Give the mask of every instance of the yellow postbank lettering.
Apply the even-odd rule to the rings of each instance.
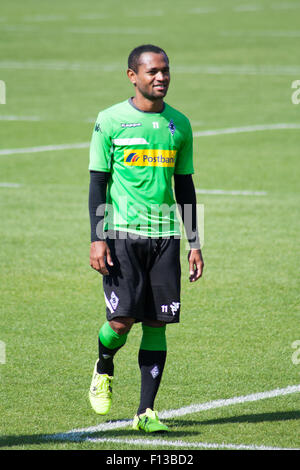
[[[177,150],[170,150],[148,149],[125,149],[124,152],[124,161],[126,165],[133,166],[146,166],[169,167],[175,167],[175,159]]]

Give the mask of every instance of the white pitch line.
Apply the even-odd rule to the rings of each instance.
[[[35,116],[25,116],[7,115],[2,115],[4,116],[0,116],[0,120],[3,121],[39,121],[43,120],[39,117]]]
[[[121,429],[129,426],[132,424],[132,420],[120,420],[113,422],[107,422],[91,427],[79,429],[75,429],[63,433],[59,433],[51,435],[46,435],[44,439],[66,440],[75,441],[82,441],[85,437],[87,435],[95,433],[117,429]]]
[[[18,188],[22,185],[17,183],[12,183],[0,182],[0,187],[9,188]]]
[[[38,61],[28,61],[24,62],[4,60],[0,62],[0,69],[19,70],[35,70],[58,71],[86,71],[105,72],[122,71],[123,69],[122,64],[107,64],[85,63],[46,60]]]
[[[6,32],[14,32],[18,33],[31,32],[39,31],[39,28],[36,26],[29,25],[25,24],[11,25],[7,24],[2,24],[0,30]]]
[[[244,196],[266,196],[268,192],[262,191],[240,190],[230,190],[214,189],[208,190],[210,189],[196,189],[196,193],[198,194],[219,195],[223,195]]]
[[[245,191],[239,190],[212,190],[200,189],[196,189],[196,193],[199,194],[225,195],[244,196],[263,196],[267,195],[267,193],[263,191],[251,191],[243,190]],[[0,187],[19,187],[22,185],[15,183],[1,183],[0,181]]]
[[[173,66],[172,69],[174,72],[186,74],[221,75],[227,74],[228,75],[243,75],[248,76],[267,75],[265,76],[272,75],[272,76],[279,75],[290,75],[297,76],[299,73],[299,66],[283,66],[253,65],[199,65],[190,65]]]
[[[300,383],[299,385],[289,386],[285,388],[280,388],[269,391],[251,394],[250,395],[234,397],[229,399],[224,399],[216,400],[202,404],[198,404],[192,405],[178,409],[174,410],[170,410],[159,413],[159,417],[162,419],[171,418],[175,417],[182,416],[212,409],[250,402],[258,401],[264,399],[277,397],[300,392]]]
[[[289,31],[270,31],[264,30],[262,31],[224,31],[220,33],[221,35],[226,36],[241,36],[246,37],[244,36],[259,37],[282,37],[291,38],[298,37],[300,36],[300,32],[299,30]]]
[[[79,27],[75,28],[71,28],[67,29],[67,32],[73,33],[86,34],[98,34],[96,35],[102,34],[106,35],[110,34],[115,35],[123,35],[148,34],[152,34],[156,32],[152,29],[148,28],[120,28],[116,27],[106,28],[91,27],[87,28],[82,27]]]
[[[143,446],[167,447],[184,448],[216,449],[241,450],[300,450],[300,448],[290,448],[272,447],[260,445],[231,444],[221,443],[190,442],[186,441],[172,441],[156,439],[133,439],[111,438],[88,438],[83,440],[84,442],[99,443],[109,443],[124,444],[136,446],[138,445]]]
[[[292,9],[296,9],[300,8],[300,7],[299,3],[282,3],[278,4],[275,4],[271,5],[271,8],[277,10]]]
[[[228,128],[211,130],[197,131],[193,133],[193,137],[213,136],[217,135],[228,134],[232,134],[252,132],[272,130],[277,130],[300,129],[300,124],[296,123],[280,123],[278,124],[245,126],[239,127]],[[90,144],[89,142],[82,142],[84,143],[67,144],[63,144],[43,146],[21,148],[9,149],[4,149],[0,150],[0,155],[8,155],[30,153],[35,153],[49,151],[65,150],[70,149],[88,148]],[[220,189],[215,191],[221,191]]]
[[[278,123],[276,124],[270,124],[256,125],[236,127],[211,130],[197,131],[193,133],[193,137],[213,136],[225,134],[231,134],[242,133],[275,130],[299,129],[300,129],[300,123]]]
[[[262,6],[256,5],[241,5],[236,7],[235,8],[234,6],[233,11],[238,12],[246,12],[244,13],[250,12],[254,12],[259,11],[263,9]]]
[[[260,191],[246,191],[234,190],[230,191],[224,190],[214,190],[196,189],[196,193],[199,194],[203,194],[224,195],[232,195],[237,196],[235,195],[250,196],[264,196],[268,193]],[[16,183],[12,183],[0,182],[0,187],[11,188],[17,188],[21,186],[20,184]]]
[[[246,403],[247,402],[253,402],[265,399],[278,397],[300,392],[300,384],[282,388],[278,388],[273,390],[225,399],[215,400],[200,404],[195,404],[185,407],[163,411],[159,413],[159,417],[162,419],[177,417],[223,407]],[[77,442],[88,439],[91,439],[90,434],[106,431],[114,429],[119,429],[127,427],[132,424],[132,420],[121,420],[119,421],[102,423],[96,426],[86,428],[76,429],[62,433],[47,435],[44,436],[46,440],[52,439],[66,441],[72,441]]]
[[[24,148],[8,149],[4,149],[0,150],[0,155],[13,155],[15,154],[34,153],[50,151],[66,150],[71,149],[75,149],[88,148],[90,144],[91,143],[78,143],[76,144],[68,144],[50,145],[46,146],[28,147]]]
[[[176,73],[206,75],[252,75],[287,75],[296,76],[300,74],[300,67],[296,65],[283,66],[279,65],[270,66],[266,65],[212,65],[203,64],[193,65],[186,64],[184,65],[176,65],[171,69]],[[124,66],[120,63],[108,64],[98,64],[89,62],[83,63],[60,61],[43,60],[37,61],[25,61],[27,62],[8,60],[4,60],[0,62],[0,68],[10,70],[19,69],[24,70],[69,71],[79,71],[110,72],[114,71],[121,72],[125,70]],[[123,34],[140,34],[142,30],[136,29],[124,30]],[[109,34],[108,30],[99,29],[93,30],[89,29],[85,32],[96,33],[102,32]],[[115,34],[115,29],[110,29],[110,33]],[[220,34],[227,35],[226,31]],[[10,29],[18,27],[9,26]],[[83,30],[78,30],[78,32],[83,32]]]

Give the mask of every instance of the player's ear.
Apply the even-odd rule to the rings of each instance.
[[[129,79],[134,86],[136,85],[136,74],[132,69],[128,69],[127,71],[127,75]]]

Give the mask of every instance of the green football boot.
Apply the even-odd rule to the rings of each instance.
[[[139,430],[143,431],[147,433],[151,433],[168,432],[169,428],[159,420],[158,416],[156,411],[154,411],[149,408],[147,408],[146,412],[140,415],[135,415],[133,422],[133,426],[132,426],[134,430]]]
[[[110,409],[111,405],[112,397],[112,382],[113,378],[107,374],[99,374],[97,371],[97,365],[98,361],[97,359],[95,366],[89,393],[89,398],[91,405],[93,409],[97,414],[104,415],[108,413]]]

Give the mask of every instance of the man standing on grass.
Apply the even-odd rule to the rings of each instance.
[[[91,231],[90,265],[103,275],[103,285],[107,320],[100,329],[98,341],[99,355],[95,365],[89,395],[91,405],[96,413],[104,415],[110,411],[114,368],[113,360],[116,353],[125,343],[130,329],[135,322],[142,322],[142,336],[138,359],[141,375],[141,388],[140,401],[133,423],[133,428],[147,432],[159,432],[168,431],[167,426],[159,420],[154,408],[154,402],[160,383],[166,359],[166,324],[179,322],[180,304],[180,227],[176,212],[176,203],[179,207],[190,247],[188,258],[191,283],[200,278],[204,267],[197,230],[196,197],[192,178],[193,168],[193,138],[189,120],[181,113],[164,102],[170,82],[169,59],[161,48],[151,45],[144,45],[136,48],[129,54],[127,75],[134,87],[135,96],[99,113],[92,137],[90,152],[90,181],[89,204]],[[173,175],[176,202],[173,193],[172,184]]]

